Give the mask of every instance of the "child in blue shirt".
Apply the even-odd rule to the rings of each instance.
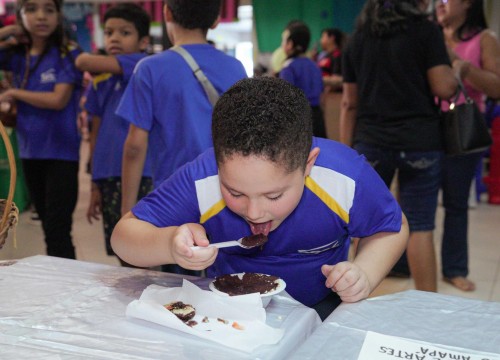
[[[201,84],[185,60],[177,53],[169,50],[149,57],[138,64],[116,113],[131,123],[124,147],[122,186],[122,214],[127,213],[136,202],[140,174],[143,168],[147,151],[152,155],[153,185],[155,189],[178,168],[192,160],[203,151],[212,145],[210,133],[212,106]],[[209,28],[214,28],[218,22],[222,0],[165,0],[164,12],[167,34],[172,44],[180,46],[190,54],[218,93],[221,94],[237,81],[247,76],[242,64],[236,59],[223,53],[207,42],[206,37]],[[187,273],[177,266],[168,266],[163,269],[170,272]]]
[[[123,166],[123,190],[122,213],[129,211],[136,201],[139,180],[148,148],[152,156],[153,179],[155,189],[178,168],[193,159],[212,144],[210,133],[212,106],[203,88],[184,59],[177,52],[167,51],[148,57],[138,64],[116,113],[131,123],[128,137],[125,143]],[[206,42],[207,30],[216,26],[218,22],[221,0],[165,0],[164,11],[167,33],[172,44],[181,46],[188,51],[220,95],[237,81],[247,76],[244,67],[238,60],[223,53]]]
[[[82,73],[75,68],[74,59],[81,52],[77,46],[69,43],[64,35],[62,20],[62,0],[19,0],[16,7],[17,24],[0,28],[0,48],[0,68],[14,73],[14,87],[0,94],[0,102],[15,101],[17,105],[17,132],[20,156],[30,196],[42,223],[48,255],[74,259],[75,253],[71,235],[72,216],[77,200],[80,139],[77,129],[77,119],[82,83]]]
[[[114,113],[138,61],[146,57],[145,50],[149,42],[150,17],[140,6],[129,3],[115,5],[108,9],[104,16],[104,44],[107,55],[98,55],[83,53],[76,60],[76,65],[80,70],[101,74],[95,76],[84,107],[92,117],[92,128],[90,136],[92,185],[90,203],[87,212],[87,218],[91,224],[93,219],[98,220],[102,212],[106,249],[108,255],[114,255],[110,243],[111,232],[121,216],[121,182],[123,147],[128,131],[129,123]],[[150,162],[146,162],[140,183],[139,196],[140,199],[152,189]]]
[[[305,94],[310,104],[312,110],[313,126],[313,132],[314,136],[326,138],[326,132],[323,114],[320,104],[321,95],[323,91],[323,80],[321,71],[315,62],[304,55],[309,47],[310,37],[310,32],[308,26],[301,22],[297,22],[288,27],[283,33],[282,46],[287,56],[287,60],[285,61],[282,69],[279,74],[279,77],[289,82],[302,90]]]
[[[188,269],[207,269],[207,276],[214,277],[229,273],[256,272],[279,276],[285,280],[288,293],[297,300],[316,309],[322,318],[326,317],[340,301],[353,302],[366,298],[385,276],[404,250],[408,236],[408,226],[399,206],[385,185],[367,161],[353,150],[337,142],[312,136],[312,123],[309,103],[301,91],[282,80],[270,76],[239,81],[221,97],[214,109],[212,128],[214,146],[180,169],[157,189],[143,199],[121,219],[112,235],[112,246],[119,256],[130,263],[141,266],[177,263]],[[191,246],[206,247],[210,242],[216,243],[259,233],[267,235],[269,240],[262,248],[246,249],[238,247],[192,250]],[[361,238],[355,259],[347,262],[351,236]]]

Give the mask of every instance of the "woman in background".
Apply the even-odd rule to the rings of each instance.
[[[495,98],[500,98],[500,47],[497,37],[492,31],[487,29],[482,0],[438,0],[436,4],[435,12],[437,20],[442,29],[453,67],[457,75],[461,77],[468,94],[475,102],[484,114],[486,95]],[[442,187],[445,212],[441,254],[442,262],[442,272],[445,280],[461,290],[466,291],[471,291],[475,290],[475,284],[467,278],[469,272],[468,265],[468,247],[467,242],[468,220],[468,202],[471,183],[478,165],[482,157],[481,152],[471,154],[445,157],[443,165],[443,176]],[[444,112],[448,109],[448,105],[446,102],[442,104]]]
[[[447,100],[455,93],[457,82],[452,71],[441,32],[438,26],[429,20],[426,11],[427,1],[417,0],[368,0],[359,16],[356,29],[345,50],[343,60],[343,94],[340,123],[341,142],[352,146],[365,156],[389,187],[397,170],[401,206],[408,219],[410,227],[410,237],[407,250],[408,262],[417,290],[437,291],[437,276],[433,234],[438,192],[440,187],[441,165],[443,154],[440,127],[440,115],[434,101],[434,95]]]

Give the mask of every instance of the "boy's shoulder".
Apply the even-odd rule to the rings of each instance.
[[[211,45],[202,43],[196,44],[181,45],[195,60],[209,60],[215,58],[220,59],[222,58],[228,61],[240,62],[237,59],[222,52]],[[169,49],[167,49],[159,53],[152,55],[141,61],[141,65],[148,66],[156,66],[160,65],[164,67],[165,63],[172,63],[185,62],[185,61],[180,54]]]
[[[312,148],[319,147],[320,151],[319,155],[315,163],[315,166],[325,167],[345,175],[354,179],[358,176],[362,168],[367,165],[366,159],[355,150],[339,142],[333,140],[321,138],[313,138]]]

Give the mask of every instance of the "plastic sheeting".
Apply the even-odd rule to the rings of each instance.
[[[500,303],[488,302],[432,293],[411,290],[404,292],[373,298],[352,304],[345,303],[339,306],[293,355],[292,359],[341,359],[346,360],[357,359],[368,331],[420,341],[491,353],[500,354]]]
[[[0,359],[62,359],[66,360],[85,359],[286,359],[298,348],[321,322],[315,311],[300,304],[284,293],[275,296],[266,309],[268,325],[285,330],[285,335],[277,345],[266,345],[249,354],[184,333],[140,320],[125,318],[126,307],[133,299],[138,299],[145,288],[152,284],[168,287],[177,287],[182,285],[182,276],[148,270],[125,268],[43,256],[34,256],[17,261],[0,263],[0,299]],[[207,289],[210,279],[185,277],[201,288]]]

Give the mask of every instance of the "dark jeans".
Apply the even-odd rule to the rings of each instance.
[[[437,199],[440,186],[442,159],[443,155],[442,151],[403,151],[386,149],[368,144],[357,143],[354,147],[359,153],[364,155],[389,188],[395,173],[398,169],[399,193],[399,200],[401,207],[409,222],[410,231],[432,231],[435,226],[435,214],[437,206]]]
[[[468,274],[468,246],[467,242],[468,222],[468,208],[469,194],[472,180],[475,174],[476,168],[482,156],[481,152],[467,155],[446,157],[443,162],[443,174],[442,181],[443,203],[445,213],[443,234],[441,252],[443,276],[450,278],[460,276],[466,277]]]
[[[437,207],[437,201],[441,180],[443,152],[439,151],[412,151],[408,152],[385,149],[368,144],[358,143],[354,147],[357,151],[364,155],[384,181],[389,188],[397,168],[398,172],[400,204],[408,220],[410,231],[432,231],[435,227],[435,215]],[[406,251],[393,268],[391,273],[403,276],[409,276],[409,270]]]
[[[78,193],[78,172],[79,164],[75,161],[51,160],[23,160],[22,163],[26,181],[32,201],[41,220],[47,248],[47,255],[73,259],[76,258],[71,236],[72,220],[72,215],[76,205]]]

